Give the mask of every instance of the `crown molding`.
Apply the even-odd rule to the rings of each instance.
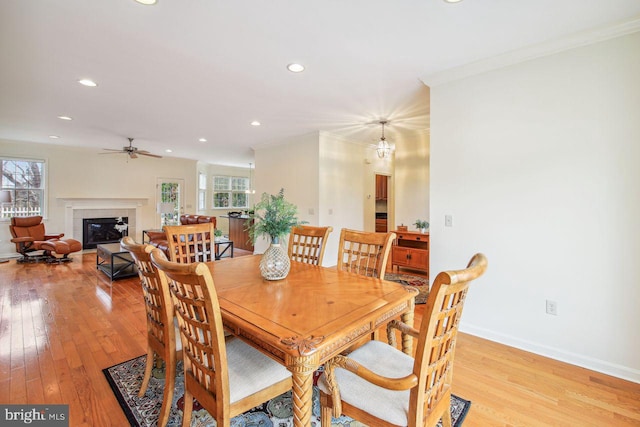
[[[555,54],[564,51],[604,41],[640,31],[640,15],[631,20],[625,21],[611,26],[580,32],[569,36],[511,51],[489,58],[428,75],[421,79],[428,87],[433,87],[512,65],[538,58]]]

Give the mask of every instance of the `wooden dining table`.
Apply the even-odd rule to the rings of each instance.
[[[335,269],[294,262],[288,275],[284,280],[268,281],[262,278],[259,268],[260,255],[222,259],[208,264],[213,276],[225,328],[246,342],[290,369],[293,379],[292,397],[294,426],[307,427],[311,425],[313,386],[313,373],[324,363],[398,316],[409,325],[413,324],[414,298],[418,291],[393,282],[365,277]],[[410,353],[412,342],[407,336],[403,341],[403,351]]]

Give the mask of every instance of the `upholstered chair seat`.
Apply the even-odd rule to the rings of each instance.
[[[410,390],[395,391],[379,387],[344,369],[335,369],[336,380],[340,387],[340,395],[342,400],[391,424],[402,426],[408,425],[407,415],[409,407]],[[374,372],[382,376],[392,378],[402,378],[412,374],[415,360],[401,351],[380,341],[370,341],[367,345],[359,348],[349,354],[350,359],[370,368]],[[326,378],[323,374],[319,379],[318,384],[319,389],[326,394],[330,394],[331,390],[326,382]]]
[[[233,404],[262,391],[279,382],[286,381],[291,378],[291,373],[283,366],[274,361],[238,338],[226,339],[226,345],[229,379],[230,404]]]

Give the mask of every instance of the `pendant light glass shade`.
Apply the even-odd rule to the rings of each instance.
[[[376,151],[379,158],[388,158],[390,155],[391,150],[389,144],[386,140],[385,136],[384,135],[384,127],[387,122],[386,120],[379,121],[382,126],[382,135],[378,144]]]
[[[252,167],[252,163],[249,163],[250,167],[249,174],[249,188],[245,190],[245,193],[248,194],[255,194],[255,190],[253,189],[252,180],[252,173],[253,169]]]

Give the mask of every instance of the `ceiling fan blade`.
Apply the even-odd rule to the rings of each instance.
[[[108,152],[100,153],[98,154],[110,154],[121,153],[128,154],[131,159],[135,159],[138,158],[138,154],[151,157],[158,158],[162,158],[162,156],[152,154],[148,151],[144,150],[140,150],[136,147],[132,146],[133,138],[127,138],[129,141],[129,146],[124,146],[121,150],[111,149],[102,149]]]
[[[137,154],[140,154],[146,156],[157,158],[162,158],[162,156],[149,153],[150,152],[142,151],[138,151]]]

